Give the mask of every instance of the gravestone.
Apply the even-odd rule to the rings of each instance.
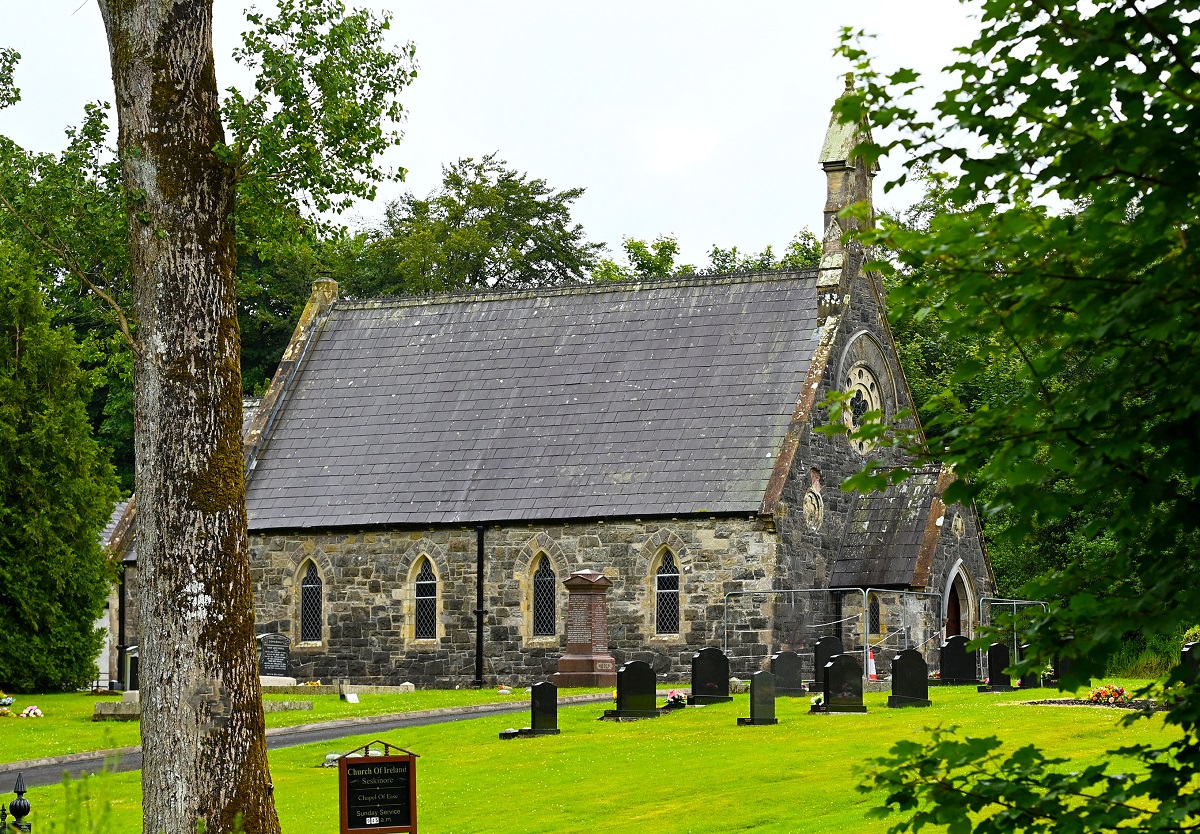
[[[826,665],[832,657],[843,653],[844,649],[841,640],[834,636],[826,636],[818,639],[814,646],[814,659],[815,663],[814,680],[814,689],[823,690],[823,674]]]
[[[656,677],[652,668],[647,662],[634,660],[625,662],[617,671],[617,705],[615,710],[606,710],[603,717],[611,719],[634,718],[653,718],[659,715],[656,703]]]
[[[943,685],[978,685],[978,651],[967,651],[968,637],[956,635],[949,638],[940,648],[940,680]]]
[[[928,666],[922,654],[915,649],[907,649],[896,655],[892,660],[891,683],[891,694],[886,705],[891,708],[912,706],[919,707],[928,707],[932,705],[928,697]]]
[[[1074,662],[1069,658],[1056,656],[1052,663],[1052,683],[1057,686],[1065,675],[1069,673]]]
[[[978,687],[978,692],[1003,692],[1012,691],[1011,676],[1005,671],[1011,664],[1011,655],[1007,644],[995,642],[989,646],[987,656],[987,684]]]
[[[829,713],[864,713],[868,711],[863,703],[863,676],[862,667],[854,655],[846,654],[839,654],[830,659],[823,669],[823,695],[825,711]]]
[[[777,653],[770,658],[770,670],[775,677],[775,692],[777,696],[799,696],[805,693],[802,681],[802,666],[800,654],[790,650]]]
[[[128,691],[139,690],[140,686],[139,677],[139,648],[136,644],[127,648],[125,652],[125,689]]]
[[[773,725],[778,723],[775,714],[775,700],[776,694],[775,677],[771,672],[763,670],[754,673],[751,677],[750,692],[750,718],[737,718],[737,725],[742,726],[754,726]]]
[[[530,687],[531,697],[531,726],[518,730],[505,730],[498,735],[502,739],[509,739],[519,737],[533,737],[547,735],[555,735],[560,733],[557,723],[558,687],[551,682],[539,682]]]
[[[691,694],[688,698],[688,705],[699,705],[728,702],[733,700],[729,693],[729,660],[721,650],[713,647],[706,647],[693,654],[691,662]]]
[[[561,687],[610,687],[616,683],[616,662],[609,650],[607,596],[613,582],[596,570],[583,570],[571,574],[563,583],[568,592],[567,631],[567,651],[559,660],[554,682]]]
[[[1190,685],[1196,682],[1197,678],[1200,677],[1200,643],[1195,642],[1191,642],[1184,645],[1181,651],[1181,662],[1183,669],[1184,681]]]
[[[1020,686],[1025,689],[1040,688],[1043,686],[1040,670],[1027,672],[1020,679]],[[1019,660],[1023,661],[1028,655],[1030,644],[1022,644],[1019,648]]]
[[[290,640],[282,634],[272,633],[258,635],[259,676],[276,677],[285,677],[289,676],[290,654]]]

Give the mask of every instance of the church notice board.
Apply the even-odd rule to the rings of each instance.
[[[366,756],[339,759],[339,783],[341,822],[341,834],[353,832],[372,832],[379,834],[398,832],[416,834],[416,754],[403,755]]]

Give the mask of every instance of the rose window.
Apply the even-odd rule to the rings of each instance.
[[[860,364],[852,367],[845,380],[846,390],[850,395],[848,407],[843,410],[843,418],[848,429],[855,430],[861,427],[865,422],[864,417],[869,411],[883,411],[883,404],[878,381],[874,375],[865,365]],[[860,438],[850,438],[851,445],[861,454],[866,454],[874,445],[873,441]]]

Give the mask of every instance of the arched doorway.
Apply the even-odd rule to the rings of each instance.
[[[945,626],[945,635],[947,638],[958,635],[962,633],[961,610],[961,605],[957,589],[952,585],[947,598]]]
[[[947,583],[943,593],[942,606],[943,629],[945,638],[958,635],[973,637],[975,601],[974,589],[969,576],[965,571],[963,563],[960,559],[950,570],[947,575]]]

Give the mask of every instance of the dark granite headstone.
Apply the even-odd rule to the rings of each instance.
[[[987,656],[987,684],[978,688],[980,692],[1001,692],[1012,691],[1011,676],[1005,671],[1011,664],[1011,654],[1007,644],[995,642],[989,646]]]
[[[825,711],[831,713],[863,713],[867,711],[863,703],[863,675],[862,668],[855,655],[839,654],[830,659],[823,669],[824,701]]]
[[[713,647],[706,647],[693,654],[691,662],[691,695],[687,698],[690,705],[700,705],[733,701],[729,693],[729,660],[721,650]]]
[[[557,726],[558,689],[555,684],[547,682],[538,682],[531,687],[531,729],[534,734],[556,734],[560,732]]]
[[[777,653],[770,658],[770,670],[775,677],[775,691],[777,696],[799,696],[805,693],[802,681],[802,665],[800,655],[790,650]]]
[[[560,734],[557,725],[557,702],[558,688],[555,684],[547,682],[538,682],[531,687],[531,726],[520,730],[505,730],[498,735],[502,739]]]
[[[943,685],[978,685],[977,651],[968,651],[966,647],[969,641],[964,635],[954,635],[940,646],[940,680]]]
[[[818,639],[814,646],[814,654],[815,668],[814,679],[815,683],[814,689],[821,690],[823,686],[823,676],[825,667],[831,658],[844,652],[841,640],[834,636],[826,636]]]
[[[625,662],[617,671],[617,706],[615,710],[605,710],[604,718],[653,718],[660,714],[656,704],[656,676],[651,666],[647,662],[634,660]]]
[[[775,677],[771,672],[763,670],[754,673],[751,677],[750,690],[750,718],[737,718],[737,723],[742,726],[751,725],[757,726],[778,724],[775,714]]]
[[[1200,674],[1200,643],[1192,642],[1184,645],[1181,651],[1181,663],[1183,667],[1184,680],[1189,684],[1195,683]]]
[[[1020,687],[1027,689],[1040,688],[1042,685],[1042,676],[1039,671],[1031,671],[1023,675],[1020,679]],[[1019,648],[1019,660],[1023,661],[1028,655],[1030,644],[1022,644]]]
[[[125,660],[126,664],[125,673],[125,687],[127,691],[139,690],[140,685],[139,678],[139,662],[140,658],[138,645],[127,647],[125,654]]]
[[[1056,685],[1062,680],[1064,676],[1070,672],[1073,662],[1071,658],[1063,657],[1055,657],[1052,664],[1052,682]]]
[[[910,706],[927,707],[932,705],[928,697],[928,666],[922,654],[915,649],[908,649],[901,652],[893,658],[891,670],[891,694],[888,699],[888,707],[894,708]]]
[[[289,675],[290,655],[290,640],[282,634],[271,633],[258,635],[259,674],[263,676],[272,676],[285,677]]]

